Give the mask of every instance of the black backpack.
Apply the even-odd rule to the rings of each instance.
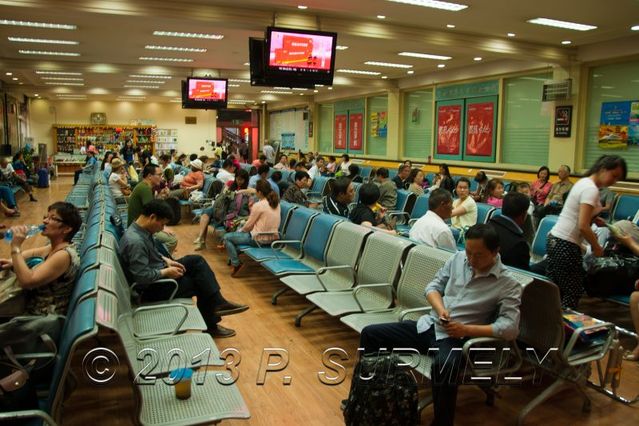
[[[171,207],[173,214],[172,220],[168,222],[168,226],[174,226],[180,223],[181,219],[181,209],[180,200],[175,197],[169,197],[164,200]]]
[[[347,402],[344,411],[345,425],[350,426],[376,426],[385,425],[410,426],[419,424],[418,395],[417,383],[413,373],[397,366],[402,362],[397,354],[382,353],[373,355],[364,355],[356,365]]]

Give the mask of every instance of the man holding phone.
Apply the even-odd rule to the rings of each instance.
[[[439,271],[435,277],[425,288],[426,299],[433,309],[418,320],[368,326],[362,331],[360,345],[366,353],[376,353],[381,348],[413,348],[425,355],[429,349],[437,349],[431,372],[431,382],[433,394],[434,414],[432,425],[453,425],[457,392],[457,379],[462,358],[461,348],[467,339],[473,337],[496,337],[508,340],[515,339],[518,333],[522,287],[510,274],[501,262],[499,254],[499,236],[491,225],[479,224],[470,228],[466,234],[466,251],[454,254]]]

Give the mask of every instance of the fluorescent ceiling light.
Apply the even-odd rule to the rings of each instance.
[[[456,28],[456,25],[452,24],[447,24],[446,27],[450,29],[452,29]]]
[[[193,62],[193,59],[183,58],[158,57],[139,57],[139,60],[150,61],[156,61],[175,62]]]
[[[216,34],[194,33],[179,32],[163,31],[154,31],[152,35],[161,36],[165,36],[185,38],[209,39],[216,40],[220,40],[224,38],[224,35]]]
[[[410,52],[401,52],[397,54],[400,56],[413,57],[425,59],[442,60],[449,60],[453,58],[449,56],[430,54],[426,53]]]
[[[8,40],[13,42],[36,43],[50,44],[73,45],[77,45],[80,43],[76,41],[63,40],[43,39],[34,38],[14,37],[8,37]]]
[[[414,71],[413,70],[409,70],[408,72],[407,70],[407,74],[411,74],[410,75],[414,74]]]
[[[6,75],[9,76],[13,75],[13,73],[11,72],[6,72]]]
[[[333,88],[334,87],[330,86],[329,85],[328,90],[333,90]]]
[[[507,36],[510,37],[514,37],[517,35],[514,33],[509,32],[508,34],[507,32]]]
[[[563,45],[570,45],[572,42],[569,40],[565,40],[560,43]]]
[[[146,44],[145,49],[152,50],[173,51],[186,52],[203,53],[207,52],[207,49],[203,48],[193,48],[183,47],[161,46],[151,45],[147,45]]]
[[[297,8],[301,10],[305,10],[309,7],[305,5],[298,5]]]
[[[36,70],[35,73],[39,75],[72,75],[79,76],[83,74],[79,72],[70,72],[56,71],[52,71]]]
[[[58,99],[66,99],[71,100],[78,99],[78,100],[82,99],[86,99],[88,97],[85,95],[57,95]]]
[[[412,66],[414,65],[402,64],[392,63],[373,61],[367,61],[366,60],[365,65],[379,66],[383,67],[396,68],[406,69],[414,67]]]
[[[246,79],[239,79],[229,78],[228,80],[229,82],[246,83],[250,83],[250,80]]]
[[[82,82],[46,82],[44,83],[48,85],[67,86],[84,86],[84,83]]]
[[[170,100],[169,101],[169,102],[174,103],[180,103],[183,101],[180,99],[172,99]]]
[[[348,46],[341,45],[337,45],[336,48],[336,50],[345,50],[349,48]]]
[[[170,79],[173,77],[169,75],[160,75],[140,74],[132,74],[134,75],[129,75],[129,77],[135,78],[139,78],[158,79]]]
[[[526,21],[529,23],[541,25],[581,31],[595,30],[597,26],[575,23],[567,21],[564,21],[547,18],[536,18]]]
[[[476,61],[482,61],[483,58],[481,57],[474,57],[473,60]]]
[[[376,76],[381,74],[380,72],[370,71],[359,70],[349,69],[338,69],[337,72],[342,73],[356,74],[365,75],[371,75]]]
[[[227,103],[232,104],[242,104],[251,103],[255,103],[255,101],[251,100],[228,100]]]
[[[48,51],[26,50],[21,50],[17,51],[21,54],[30,55],[38,55],[59,56],[69,56],[76,57],[81,55],[79,53],[71,52],[62,52]]]
[[[380,19],[386,19],[386,16],[384,15],[377,15],[377,18]]]
[[[144,96],[125,95],[120,95],[119,97],[118,95],[118,99],[146,99],[146,97]]]
[[[293,92],[291,91],[285,91],[267,90],[262,90],[261,93],[266,94],[293,94]]]
[[[18,77],[12,77],[13,82],[14,81],[17,81],[18,79]]]
[[[159,89],[160,87],[161,86],[147,85],[125,85],[122,87],[127,88],[137,88],[154,89]]]
[[[279,90],[283,90],[288,91],[286,90],[301,91],[306,91],[309,89],[305,88],[299,88],[281,87],[273,87],[274,89]]]
[[[1,19],[0,21],[0,25],[7,25],[18,26],[39,28],[54,29],[74,30],[77,29],[77,25],[63,24],[47,23],[39,22],[21,21]]]
[[[48,80],[67,81],[84,81],[84,78],[78,77],[60,77],[48,76],[44,76],[40,78],[43,80]]]
[[[165,81],[145,80],[126,80],[127,83],[144,84],[154,84],[152,85],[159,84],[165,84]]]
[[[385,75],[384,74],[381,78],[383,79],[387,79],[389,77]]]
[[[432,8],[440,9],[450,11],[459,11],[469,7],[467,5],[435,0],[387,0],[392,2],[418,6]]]
[[[639,25],[635,25],[631,27],[631,30],[634,31],[639,31]]]
[[[234,87],[236,88],[241,86],[238,84],[228,84],[229,87]]]
[[[438,64],[437,67],[440,68],[444,68],[447,66],[444,64]]]
[[[250,66],[250,63],[248,62],[246,62],[242,65],[246,66]]]

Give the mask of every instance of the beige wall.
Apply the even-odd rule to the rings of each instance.
[[[31,100],[30,108],[30,134],[34,139],[35,143],[47,143],[50,154],[56,152],[53,142],[52,125],[57,124],[89,124],[91,112],[102,112],[106,113],[108,124],[128,124],[133,120],[153,120],[158,128],[165,128],[178,129],[178,151],[188,153],[200,153],[200,147],[205,146],[205,153],[212,153],[210,145],[205,144],[205,140],[216,140],[216,111],[194,110],[182,110],[180,103],[136,102],[68,101]],[[185,125],[185,116],[195,116],[198,124],[192,125]]]

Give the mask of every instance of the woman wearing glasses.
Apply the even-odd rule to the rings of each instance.
[[[44,228],[41,234],[49,239],[49,244],[45,246],[22,251],[21,247],[26,237],[28,227],[23,225],[12,227],[11,259],[0,259],[0,269],[13,269],[20,287],[27,292],[27,301],[25,313],[32,315],[45,315],[50,313],[62,315],[66,314],[70,297],[80,265],[79,257],[71,240],[82,224],[81,218],[75,206],[65,202],[56,202],[48,207],[48,212],[43,220]],[[31,257],[41,257],[45,260],[34,269],[29,268],[25,260]]]

